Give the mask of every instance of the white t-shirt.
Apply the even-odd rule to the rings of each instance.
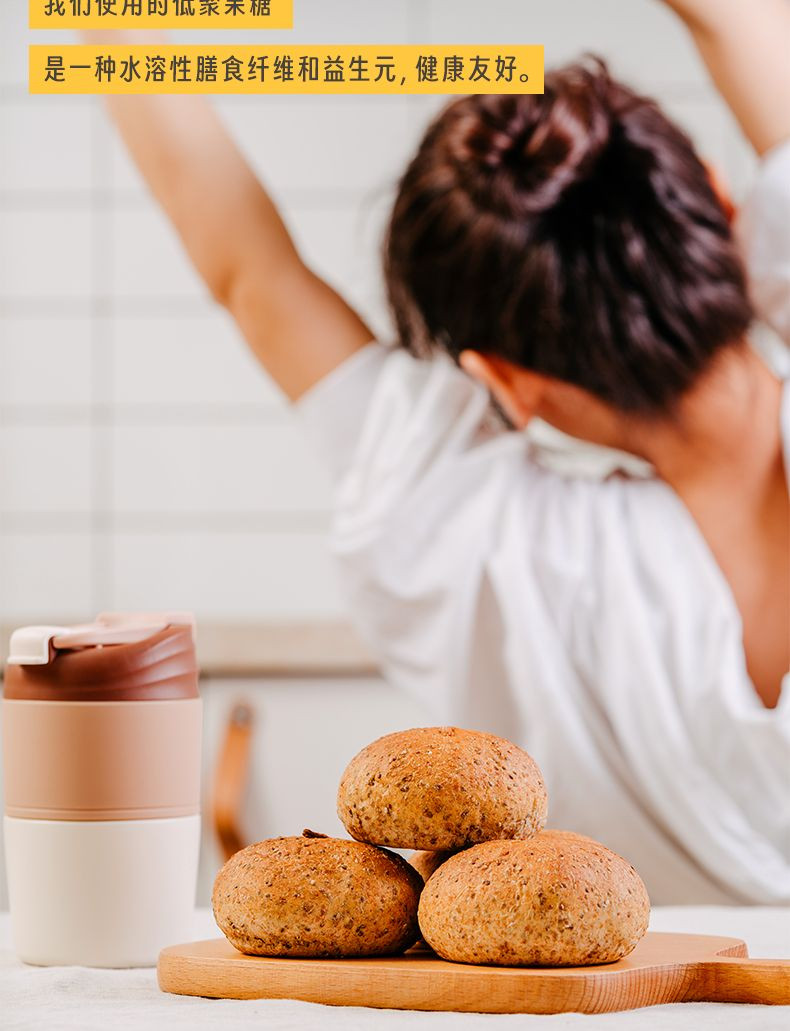
[[[336,509],[333,538],[353,616],[389,681],[415,694],[432,708],[436,721],[500,733],[525,747],[539,761],[549,787],[549,824],[591,835],[626,856],[643,875],[654,903],[790,903],[790,676],[775,710],[764,709],[746,672],[741,621],[730,589],[690,513],[666,482],[620,474],[603,479],[572,477],[542,467],[535,446],[523,433],[505,432],[492,421],[487,395],[444,356],[424,362],[374,343],[352,357],[299,401],[298,410],[336,474]],[[790,342],[790,142],[766,157],[739,224],[759,314]],[[790,471],[790,386],[784,390],[783,434]]]

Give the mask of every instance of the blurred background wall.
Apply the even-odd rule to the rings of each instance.
[[[204,620],[243,621],[334,619],[343,613],[325,544],[330,492],[323,471],[304,445],[285,406],[184,260],[177,241],[124,155],[97,99],[31,97],[26,94],[26,1],[2,0],[0,21],[0,623],[82,618],[104,608],[185,607]],[[590,50],[604,55],[626,80],[656,95],[686,128],[739,196],[750,175],[752,158],[679,25],[657,0],[390,0],[296,0],[296,33],[259,34],[262,42],[543,42],[548,67]],[[273,192],[308,260],[362,310],[378,332],[389,333],[378,273],[379,241],[394,183],[437,103],[437,98],[337,98],[226,98],[215,102],[228,126]],[[229,32],[222,42],[250,40]]]

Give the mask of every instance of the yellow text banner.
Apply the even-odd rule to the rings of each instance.
[[[56,94],[404,94],[543,93],[543,47],[539,45],[513,46],[285,46],[115,45],[63,46],[32,45],[29,49],[29,88],[31,93]]]
[[[156,29],[291,29],[293,25],[293,0],[29,0],[29,28],[34,29]]]

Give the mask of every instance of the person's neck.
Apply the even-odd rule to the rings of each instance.
[[[782,384],[748,345],[726,351],[706,376],[681,402],[676,418],[659,422],[632,424],[624,428],[623,445],[651,463],[659,475],[683,497],[722,486],[731,497],[735,483],[742,498],[760,496],[771,483],[784,476],[780,420]]]

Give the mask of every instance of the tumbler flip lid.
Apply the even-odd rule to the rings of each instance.
[[[82,648],[137,643],[160,632],[169,626],[180,625],[190,625],[194,636],[194,617],[187,613],[159,612],[155,613],[101,613],[93,623],[70,626],[42,625],[25,627],[15,630],[11,636],[8,663],[19,665],[46,665],[53,659],[55,651]]]

